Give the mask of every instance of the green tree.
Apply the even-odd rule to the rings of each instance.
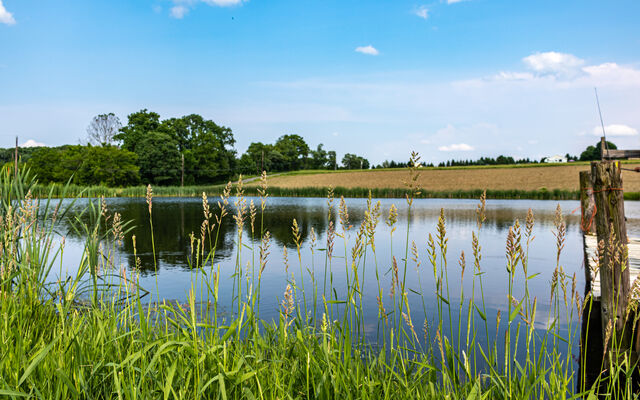
[[[598,141],[595,146],[589,146],[581,153],[580,157],[580,161],[592,161],[601,159],[601,143],[602,142]],[[614,143],[607,141],[607,147],[610,149],[617,149],[617,147]]]
[[[146,109],[128,115],[128,121],[127,125],[121,128],[119,133],[114,136],[114,139],[122,142],[122,148],[140,154],[135,147],[144,139],[147,134],[158,131],[161,125],[160,120],[160,115],[154,112],[151,112]]]
[[[140,178],[144,184],[167,185],[176,185],[180,183],[181,157],[176,143],[168,134],[159,132],[148,132],[136,147],[138,158],[138,163],[140,170]]]
[[[284,135],[279,138],[275,144],[274,150],[281,154],[283,159],[283,166],[282,170],[289,171],[304,169],[306,166],[308,157],[310,150],[303,138],[298,135],[293,134],[289,135]]]
[[[201,116],[194,113],[164,125],[177,147],[178,151],[183,153],[185,158],[185,182],[201,184],[206,183],[215,183],[228,178],[233,174],[236,153],[234,148],[235,142],[231,129],[221,126],[210,120],[206,120]],[[175,127],[170,130],[170,126]]]
[[[136,164],[137,157],[134,153],[112,146],[98,146],[66,145],[54,148],[42,147],[35,152],[26,164],[36,176],[39,182],[45,184],[56,182],[65,183],[71,179],[73,183],[80,185],[88,185],[127,186],[139,184],[138,168]]]
[[[311,151],[311,158],[309,164],[309,169],[323,169],[327,168],[328,161],[328,156],[327,151],[323,149],[323,144],[319,144],[316,150]]]
[[[327,169],[328,169],[332,170],[337,169],[337,156],[335,151],[328,151],[327,154]]]
[[[139,169],[136,164],[137,158],[136,154],[127,150],[118,148],[115,146],[105,145],[107,146],[89,146],[84,148],[83,155],[84,159],[77,172],[77,182],[82,185],[104,185],[112,187],[123,187],[136,185],[140,183]]]
[[[265,144],[261,142],[252,142],[249,146],[246,151],[239,160],[238,166],[241,173],[250,174],[260,174],[262,170],[269,171],[273,171],[277,169],[274,166],[272,154],[274,151],[273,145]]]
[[[342,160],[342,163],[345,169],[369,169],[369,161],[361,157],[354,154],[346,153]]]

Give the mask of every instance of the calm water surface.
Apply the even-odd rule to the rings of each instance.
[[[559,261],[569,275],[576,274],[581,292],[584,284],[582,236],[579,229],[580,215],[577,201],[488,200],[487,205],[487,219],[480,232],[485,299],[490,317],[499,309],[506,310],[508,284],[506,268],[505,243],[509,227],[518,219],[523,222],[530,207],[534,212],[536,224],[534,230],[535,237],[529,252],[529,274],[541,273],[529,282],[531,295],[539,298],[537,328],[544,329],[548,321],[551,276],[556,266],[556,245],[553,233],[555,208],[559,203],[567,224],[566,244]],[[152,292],[155,302],[157,288],[160,298],[184,302],[195,275],[188,262],[191,251],[191,232],[198,238],[203,217],[201,199],[181,198],[157,198],[153,200],[154,235],[158,270],[154,269],[147,205],[144,199],[129,199],[115,198],[106,200],[110,212],[119,212],[124,220],[131,220],[135,226],[118,250],[116,261],[133,273],[132,268],[135,264],[131,236],[136,234],[138,255],[141,261],[140,284]],[[261,316],[268,320],[277,317],[279,303],[292,276],[300,287],[300,268],[291,229],[293,219],[297,219],[302,237],[302,261],[308,301],[312,295],[309,271],[314,273],[321,293],[323,287],[328,207],[325,198],[269,198],[264,216],[264,226],[271,234],[270,254],[262,277]],[[433,270],[427,259],[427,242],[429,233],[436,237],[436,226],[441,208],[445,210],[448,241],[449,282],[452,298],[457,298],[461,284],[458,259],[462,251],[466,253],[467,267],[463,283],[466,294],[470,292],[473,260],[471,244],[472,231],[476,231],[476,200],[419,199],[414,201],[410,221],[410,241],[415,241],[421,258],[419,268],[409,259],[407,271],[408,294],[415,325],[421,327],[424,316],[422,301],[413,291],[420,292],[418,274],[426,300],[427,318],[434,320],[436,309]],[[381,285],[384,289],[384,302],[390,304],[391,268],[392,249],[402,269],[407,227],[407,205],[403,199],[382,199],[382,220],[378,225],[376,239],[376,256]],[[222,224],[214,264],[220,268],[220,306],[230,311],[237,252],[237,232],[232,209]],[[359,270],[364,279],[363,300],[367,330],[375,331],[377,324],[377,288],[375,260],[369,248],[366,261]],[[80,259],[84,239],[69,231],[60,233],[66,235],[66,245],[61,269],[56,275],[74,274]],[[327,274],[332,277],[334,287],[339,298],[344,298],[346,291],[345,267],[343,239],[336,238],[332,265]],[[366,199],[347,199],[351,228],[348,252],[349,261],[357,229],[364,217]],[[247,226],[241,253],[243,267],[247,270],[247,262],[258,264],[259,239],[252,239]],[[629,236],[640,236],[640,202],[625,202]],[[392,241],[391,231],[384,221],[392,204],[398,207],[399,215]],[[516,276],[516,294],[522,293],[522,274],[520,270]],[[315,254],[311,255],[311,228],[317,235]],[[88,200],[81,200],[73,207],[78,212],[85,207]],[[284,247],[288,253],[289,265],[288,272],[283,258]],[[255,225],[259,229],[260,213]],[[218,209],[212,204],[214,215]],[[261,200],[253,198],[258,206]]]

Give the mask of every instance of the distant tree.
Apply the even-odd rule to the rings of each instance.
[[[306,168],[307,161],[310,150],[307,144],[301,136],[293,134],[289,135],[283,135],[275,142],[274,150],[278,152],[282,155],[284,163],[284,170],[289,171],[298,170]]]
[[[122,142],[122,148],[139,154],[135,147],[151,132],[157,132],[161,126],[160,119],[160,115],[154,112],[150,112],[146,109],[128,115],[128,121],[127,125],[121,128],[119,133],[113,138]]]
[[[87,128],[87,137],[89,143],[98,146],[100,145],[105,146],[113,144],[114,138],[118,133],[122,126],[118,117],[113,112],[108,114],[101,114],[94,117]]]
[[[33,153],[27,164],[27,166],[36,177],[39,183],[46,184],[60,181],[65,178],[61,175],[62,169],[62,155],[63,151],[59,148],[42,147]]]
[[[328,162],[327,155],[328,157],[327,151],[323,149],[323,144],[319,144],[316,150],[311,151],[311,158],[309,164],[309,169],[326,169]]]
[[[139,175],[136,163],[137,158],[135,154],[115,146],[97,146],[68,145],[54,148],[43,147],[34,153],[26,164],[36,176],[38,182],[45,184],[56,182],[65,183],[71,179],[73,184],[84,185],[104,185],[114,187],[135,185],[139,183]]]
[[[342,163],[345,169],[369,169],[369,161],[361,157],[354,154],[346,153],[342,160]]]
[[[185,159],[185,182],[201,184],[219,182],[231,176],[235,165],[235,157],[236,153],[234,148],[235,142],[231,129],[219,125],[196,114],[192,114],[180,118],[174,125],[180,129],[169,129],[167,124],[163,124],[161,131],[168,133],[177,147],[178,153],[183,152]]]
[[[84,159],[76,173],[78,185],[104,185],[112,187],[123,187],[137,185],[140,181],[138,165],[136,165],[137,157],[135,153],[109,145],[97,147],[89,146],[84,149]]]
[[[601,159],[601,143],[602,142],[598,141],[595,146],[589,146],[581,153],[580,157],[580,161],[592,161]],[[607,145],[608,149],[617,149],[617,147],[614,143],[607,141]]]
[[[337,155],[335,151],[328,151],[327,154],[327,169],[333,170],[337,169]]]
[[[165,133],[157,132],[151,132],[146,134],[142,140],[137,144],[136,148],[138,156],[138,164],[140,168],[140,177],[143,184],[168,185],[176,185],[180,183],[180,173],[181,157],[176,143],[170,136]]]

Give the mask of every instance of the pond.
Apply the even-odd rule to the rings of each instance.
[[[269,198],[262,220],[259,198],[246,198],[247,206],[252,199],[258,210],[253,238],[247,214],[242,246],[238,252],[238,232],[234,218],[234,198],[230,198],[229,213],[221,223],[214,259],[214,270],[219,269],[219,305],[226,313],[233,313],[237,288],[233,277],[237,272],[238,256],[243,270],[243,297],[250,286],[257,287],[257,277],[247,282],[244,278],[259,270],[260,220],[270,234],[269,253],[261,278],[260,317],[268,321],[278,318],[281,302],[287,285],[294,282],[298,290],[296,307],[306,307],[311,311],[316,296],[319,315],[323,313],[322,298],[344,301],[347,293],[347,278],[353,280],[352,249],[367,208],[367,199],[345,199],[351,227],[346,233],[346,249],[343,238],[335,237],[332,258],[327,262],[327,241],[329,205],[323,198]],[[435,239],[441,208],[446,219],[448,285],[452,316],[450,322],[455,325],[459,312],[458,300],[462,288],[467,299],[474,286],[472,232],[478,232],[476,213],[478,200],[414,199],[409,218],[407,202],[403,199],[380,199],[381,216],[375,234],[375,257],[370,247],[357,266],[365,331],[369,336],[379,330],[378,304],[379,286],[383,290],[382,305],[390,310],[394,255],[403,280],[407,239],[407,226],[409,222],[409,256],[406,260],[406,293],[414,324],[422,330],[424,318],[433,322],[437,309],[436,282],[427,249],[430,233]],[[554,221],[558,204],[566,224],[566,239],[559,263],[570,278],[575,274],[579,294],[584,296],[583,246],[578,201],[487,200],[486,220],[479,233],[483,290],[487,318],[494,320],[498,310],[505,311],[508,305],[508,278],[505,246],[509,229],[519,218],[524,233],[524,222],[529,208],[533,211],[535,222],[529,253],[528,276],[540,274],[527,282],[530,298],[538,298],[536,328],[545,329],[549,326],[551,278],[556,267],[557,250]],[[110,213],[116,212],[135,226],[117,249],[116,264],[127,269],[129,277],[139,273],[139,284],[151,292],[147,300],[163,299],[184,302],[192,286],[199,293],[205,286],[188,263],[192,253],[192,231],[197,244],[203,219],[202,199],[186,198],[153,198],[153,239],[157,269],[155,268],[148,208],[145,199],[113,198],[105,200]],[[81,257],[84,239],[68,229],[63,260],[60,268],[51,279],[74,274]],[[626,202],[629,236],[637,236],[640,229],[640,203]],[[516,271],[514,281],[513,296],[519,299],[524,295],[523,271]],[[393,229],[385,222],[392,204],[398,208],[398,219]],[[336,198],[331,213],[338,234],[342,232]],[[294,218],[299,226],[300,260],[292,231]],[[466,257],[466,271],[463,279],[458,261],[462,251]],[[79,212],[87,206],[87,199],[77,201],[72,210]],[[410,248],[415,241],[420,266],[415,262]],[[136,269],[132,236],[136,235],[136,253],[140,260]],[[217,199],[211,199],[211,212],[218,215]],[[477,278],[474,288],[477,302],[480,295]],[[304,296],[300,292],[304,283],[306,290]],[[284,260],[285,248],[289,261]],[[211,270],[210,262],[205,269]]]

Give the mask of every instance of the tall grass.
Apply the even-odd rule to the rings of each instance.
[[[2,194],[0,258],[0,344],[0,395],[10,398],[224,398],[381,398],[496,399],[563,398],[592,393],[594,388],[578,386],[578,373],[572,355],[578,351],[576,316],[593,305],[593,299],[581,300],[575,277],[566,275],[559,260],[566,234],[561,209],[556,214],[557,263],[551,281],[552,316],[547,330],[536,329],[538,299],[529,297],[528,252],[533,239],[534,215],[530,211],[523,225],[516,220],[507,237],[504,279],[510,293],[494,320],[489,314],[483,291],[482,228],[485,217],[484,194],[477,208],[477,229],[473,234],[471,263],[462,252],[457,264],[449,262],[446,212],[441,212],[435,237],[429,236],[425,257],[411,238],[411,217],[400,227],[395,206],[386,212],[369,196],[364,222],[353,228],[344,198],[336,199],[330,190],[327,201],[331,209],[338,203],[338,220],[328,213],[329,227],[325,243],[319,244],[313,234],[310,251],[321,260],[323,281],[304,260],[296,220],[291,225],[297,252],[283,261],[269,259],[270,237],[261,220],[267,204],[266,178],[260,186],[261,207],[246,206],[246,189],[238,185],[235,199],[230,199],[231,184],[224,189],[215,212],[203,193],[203,222],[201,230],[192,234],[189,264],[193,270],[189,294],[184,304],[166,301],[139,287],[136,266],[121,269],[116,251],[128,229],[117,213],[111,214],[103,203],[89,203],[89,224],[76,217],[76,229],[83,230],[86,240],[83,255],[73,277],[63,278],[64,240],[56,234],[57,221],[69,209],[50,200],[36,201],[32,196],[34,183],[24,171],[15,180],[5,168],[0,179]],[[260,287],[266,263],[284,262],[287,274],[277,321],[260,318]],[[204,243],[215,243],[223,217],[236,220],[236,264],[231,283],[221,281],[221,272]],[[434,274],[437,316],[431,320],[418,320],[408,296],[419,296],[425,317],[430,294],[422,290],[407,292],[409,282],[426,267]],[[609,375],[596,383],[604,391],[615,389],[630,397],[630,386],[617,378],[634,370],[629,361],[610,357],[615,346],[608,346]],[[363,292],[375,287],[378,293],[377,337],[366,336]],[[410,214],[414,198],[423,195],[416,185],[418,169],[410,168],[405,200]],[[453,294],[448,282],[451,272],[472,280],[471,293]],[[377,259],[376,242],[382,240],[403,244],[389,259]],[[332,275],[335,268],[344,268],[348,284],[346,292],[338,292]],[[233,304],[220,304],[220,284],[234,287]],[[376,227],[381,221],[391,226],[391,239],[376,237]],[[377,282],[364,282],[365,269],[374,268]],[[46,278],[59,266],[59,281],[50,284]],[[251,248],[252,260],[242,260],[241,248]],[[244,237],[257,234],[260,239],[258,248]],[[152,194],[148,191],[149,216],[152,212]],[[235,213],[231,217],[229,202],[235,200]],[[524,296],[516,299],[517,288],[524,289]]]
[[[424,190],[414,196],[418,198],[477,199],[484,192],[489,199],[525,199],[548,200],[580,200],[580,194],[578,190],[551,189],[527,190],[492,190],[471,189],[467,190],[433,191]],[[50,184],[52,185],[34,185],[31,192],[38,197],[49,197],[58,198],[66,196],[95,198],[100,197],[146,197],[146,186],[141,186],[122,188],[113,188],[102,186],[85,187],[73,185]],[[208,196],[219,196],[223,194],[226,185],[214,185],[212,186],[162,187],[154,187],[154,195],[161,197],[201,197],[203,192]],[[334,187],[335,196],[350,198],[366,198],[370,195],[375,198],[404,198],[407,192],[402,188],[356,188]],[[318,187],[303,187],[295,188],[274,187],[270,189],[270,195],[276,197],[326,197],[326,189]],[[244,186],[244,192],[245,196],[259,196],[259,186]],[[625,200],[640,200],[640,192],[625,192]]]

